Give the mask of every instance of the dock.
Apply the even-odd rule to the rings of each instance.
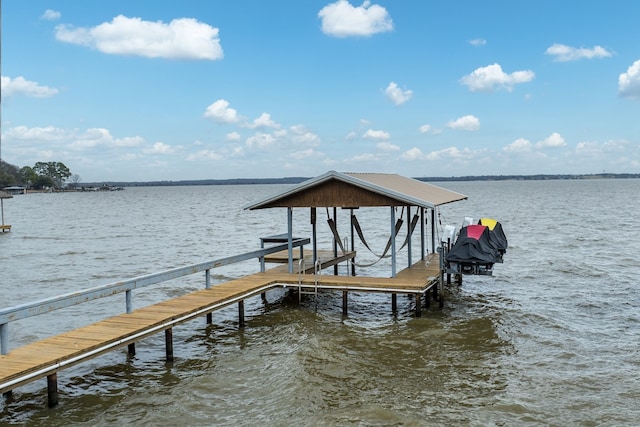
[[[395,278],[356,276],[339,276],[327,274],[289,273],[280,266],[246,276],[126,313],[25,345],[0,356],[0,393],[7,394],[16,388],[41,379],[47,378],[48,404],[51,408],[58,404],[57,380],[58,372],[120,348],[127,347],[130,354],[135,354],[135,344],[148,336],[165,332],[166,359],[171,362],[174,356],[172,327],[199,318],[206,318],[207,323],[211,323],[211,313],[232,304],[238,304],[238,326],[244,327],[244,301],[249,298],[264,294],[270,289],[285,288],[299,292],[313,287],[318,291],[341,291],[343,299],[343,314],[347,315],[347,296],[349,292],[380,292],[392,294],[391,311],[397,311],[395,294],[411,294],[416,296],[416,315],[420,316],[421,302],[424,297],[427,307],[430,300],[429,290],[437,297],[438,271],[437,255],[432,254],[425,260],[420,260],[411,267],[399,272]],[[355,254],[343,254],[333,258],[323,253],[325,269],[352,258]],[[282,257],[281,252],[268,259],[274,262],[280,262]]]
[[[436,248],[436,208],[441,205],[467,199],[464,195],[413,179],[391,174],[343,173],[329,172],[245,207],[246,211],[286,207],[287,233],[260,238],[259,250],[147,275],[0,310],[0,394],[10,394],[18,387],[46,377],[49,408],[58,405],[58,372],[106,353],[126,346],[129,354],[135,354],[135,345],[145,338],[163,331],[165,338],[166,360],[173,361],[173,327],[202,316],[210,325],[213,311],[237,303],[239,328],[245,325],[244,301],[259,295],[266,301],[267,291],[277,288],[284,288],[297,293],[300,301],[304,298],[318,298],[319,292],[342,292],[342,316],[348,316],[348,297],[351,292],[384,293],[391,295],[391,312],[397,313],[397,294],[405,294],[415,297],[415,315],[420,317],[423,303],[428,307],[433,297],[443,307],[444,283],[441,254]],[[13,349],[9,346],[9,326],[11,322],[113,295],[125,293],[126,312],[94,323]],[[204,272],[204,289],[134,310],[132,301],[134,290],[162,282]],[[367,242],[356,214],[360,207],[387,207],[389,214],[389,237],[386,246],[379,256]],[[356,234],[364,246],[379,259],[390,257],[391,271],[388,277],[374,277],[364,274],[356,275]],[[210,269],[256,258],[260,264],[259,272],[215,285],[211,283]],[[311,238],[294,238],[293,214],[303,209],[310,209]],[[317,228],[323,207],[332,236],[332,250],[318,250]],[[350,236],[341,237],[338,222],[338,211],[349,212]],[[412,236],[419,233],[420,244],[418,262],[413,262]],[[407,268],[397,271],[397,255],[406,247]],[[401,246],[396,246],[398,234],[406,220],[406,240]],[[427,222],[431,225],[431,252],[427,251]],[[346,275],[339,275],[339,264],[347,264]],[[332,266],[334,274],[324,274]],[[268,263],[279,264],[267,270]]]

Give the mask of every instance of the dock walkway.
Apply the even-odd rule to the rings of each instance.
[[[244,323],[244,300],[277,287],[315,286],[319,289],[343,291],[346,310],[346,296],[349,291],[374,292],[387,292],[393,295],[393,307],[395,311],[395,293],[416,294],[416,310],[419,315],[420,298],[433,288],[439,283],[437,255],[431,254],[428,262],[421,260],[398,274],[396,278],[324,275],[288,273],[279,266],[263,272],[250,275],[178,297],[116,316],[17,348],[4,355],[0,355],[0,393],[7,393],[20,386],[47,377],[49,394],[49,406],[57,405],[57,372],[110,351],[127,346],[131,353],[134,343],[148,336],[164,331],[166,342],[166,355],[168,360],[173,360],[172,327],[205,315],[209,323],[211,312],[234,303],[239,303],[240,325]],[[334,264],[327,260],[326,266]]]

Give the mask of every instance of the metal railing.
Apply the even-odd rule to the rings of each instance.
[[[15,321],[51,312],[60,309],[125,292],[126,312],[130,314],[133,310],[132,295],[133,290],[205,271],[205,289],[211,288],[210,270],[216,268],[256,258],[264,265],[265,256],[288,249],[288,243],[275,246],[241,254],[176,268],[168,270],[78,291],[27,303],[7,308],[0,309],[0,354],[4,355],[9,352],[9,323]],[[299,238],[293,240],[293,247],[302,247],[310,242],[310,238],[303,239]]]

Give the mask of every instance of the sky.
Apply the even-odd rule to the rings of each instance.
[[[397,173],[409,177],[445,177],[470,175],[640,173],[640,2],[636,0],[534,1],[294,0],[173,1],[137,0],[1,0],[1,154],[4,161],[20,167],[48,161],[63,162],[82,182],[186,180],[245,178],[313,177],[329,171]]]

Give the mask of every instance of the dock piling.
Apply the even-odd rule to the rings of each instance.
[[[174,358],[173,347],[173,334],[172,329],[174,328],[169,328],[165,330],[165,340],[166,354],[166,358],[167,362],[173,362]]]
[[[348,314],[348,291],[343,291],[342,305],[343,315],[343,316],[347,316]]]
[[[54,373],[47,376],[47,384],[48,406],[50,409],[58,405],[59,401],[58,397],[57,374],[58,373]]]
[[[239,319],[239,327],[242,328],[245,326],[244,306],[244,300],[240,300],[238,303]]]

